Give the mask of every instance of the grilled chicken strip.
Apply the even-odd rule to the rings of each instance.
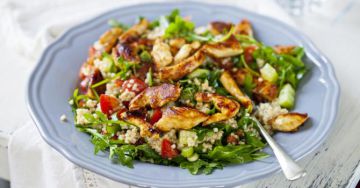
[[[241,54],[243,51],[243,50],[240,45],[240,44],[237,40],[234,35],[231,35],[226,41],[212,44],[208,44],[204,45],[202,49],[208,54],[216,58],[222,58],[229,57]]]
[[[197,41],[195,41],[190,44],[185,44],[179,49],[174,58],[174,63],[176,64],[181,61],[185,59],[191,55],[191,53],[192,53],[196,50],[201,46],[201,43]]]
[[[243,20],[235,26],[235,30],[234,33],[237,34],[246,35],[252,37],[253,35],[253,30],[251,25],[249,21],[250,20],[243,19],[245,20]]]
[[[271,83],[271,82],[264,80],[252,75],[253,82],[255,83],[255,87],[252,91],[254,100],[258,102],[270,102],[275,100],[278,96],[278,89],[276,85]],[[233,74],[235,80],[238,85],[243,86],[244,84],[245,78],[247,74],[251,74],[245,69],[240,69]]]
[[[274,118],[270,120],[270,125],[272,126],[273,130],[284,132],[293,132],[297,131],[300,126],[303,125],[308,118],[308,115],[294,112],[292,112],[288,113],[279,115]]]
[[[247,96],[242,92],[233,78],[229,73],[228,71],[224,71],[220,77],[220,81],[226,90],[233,96],[240,101],[240,103],[246,107],[250,112],[252,111],[253,107],[252,101],[250,100],[248,96]]]
[[[209,116],[202,112],[198,110],[192,108],[184,107],[178,107],[172,106],[174,107],[169,107],[165,109],[161,118],[154,126],[160,130],[166,132],[171,130],[172,129],[181,130],[185,130],[190,129],[194,127],[202,122],[206,121],[209,117]]]
[[[105,52],[110,53],[113,47],[114,46],[115,46],[119,36],[123,33],[122,29],[118,28],[112,28],[101,35],[99,39],[89,50],[89,56],[87,60],[87,64],[92,65],[93,65],[93,63],[96,58],[100,58],[103,52]]]
[[[226,32],[229,32],[233,26],[233,24],[231,23],[224,22],[218,21],[214,21],[209,24],[210,32],[214,35],[222,34]]]
[[[270,102],[275,100],[278,96],[278,87],[270,82],[265,80],[261,80],[263,81],[258,81],[256,82],[256,86],[253,90],[253,94],[256,101],[261,102]]]
[[[149,24],[149,21],[146,19],[142,19],[139,23],[133,26],[121,35],[119,38],[120,43],[125,43],[130,42],[133,38],[137,38],[146,31],[147,28]]]
[[[199,92],[201,93],[196,93],[195,98],[196,101],[201,102],[209,102],[213,103],[216,109],[220,111],[219,113],[216,113],[210,116],[206,121],[201,124],[204,126],[213,123],[229,119],[235,116],[238,112],[240,108],[240,104],[234,100],[228,98],[217,94],[209,93],[203,93]]]
[[[201,50],[199,50],[192,56],[174,65],[161,68],[158,73],[157,76],[160,80],[165,80],[163,81],[170,80],[174,80],[172,81],[178,80],[190,73],[194,71],[197,68],[204,62],[205,58],[205,56]]]
[[[99,39],[99,43],[102,45],[103,45],[105,52],[110,53],[112,48],[113,47],[114,47],[118,39],[118,38],[122,33],[123,32],[122,29],[118,28],[112,28],[103,34]]]
[[[152,108],[157,108],[162,106],[168,103],[168,102],[175,101],[179,98],[181,90],[179,86],[166,83],[165,83],[158,86],[150,87],[147,88],[130,101],[129,108],[130,112],[131,111],[137,110],[144,107],[148,105]]]
[[[168,65],[173,62],[173,57],[171,53],[169,45],[164,42],[160,39],[157,39],[154,44],[151,54],[154,60],[155,64],[158,69],[162,67],[164,67]]]
[[[190,54],[192,50],[192,48],[190,44],[186,44],[182,46],[177,53],[174,58],[174,62],[175,64],[188,57]]]
[[[142,118],[140,117],[134,116],[125,112],[120,114],[120,118],[129,123],[139,128],[140,129],[140,133],[141,137],[148,137],[152,136],[152,133],[150,131],[151,124],[147,122]]]

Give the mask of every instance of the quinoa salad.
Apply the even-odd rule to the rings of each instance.
[[[304,51],[302,47],[287,45],[268,46],[257,40],[250,21],[245,19],[235,23],[220,21],[214,21],[204,26],[195,26],[190,16],[182,17],[177,9],[168,14],[151,21],[143,17],[139,17],[132,26],[123,24],[116,20],[109,20],[110,27],[89,49],[89,55],[79,72],[80,84],[69,101],[73,111],[75,125],[77,129],[90,135],[95,154],[102,152],[108,155],[109,160],[133,168],[134,161],[173,166],[188,169],[191,174],[209,174],[228,165],[246,163],[264,158],[269,156],[261,150],[267,145],[258,129],[257,122],[261,122],[270,134],[278,132],[296,132],[309,116],[305,113],[289,112],[295,105],[296,91],[300,81],[308,69],[303,62]],[[66,117],[60,118],[65,121]]]

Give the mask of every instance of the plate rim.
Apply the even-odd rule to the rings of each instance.
[[[71,34],[92,23],[102,18],[127,8],[148,8],[148,6],[162,6],[169,4],[184,7],[184,2],[172,2],[158,3],[148,3],[126,6],[122,6],[102,13],[90,19],[72,27],[67,30],[44,50],[37,64],[33,69],[27,84],[26,99],[26,104],[31,117],[35,123],[42,138],[51,146],[72,162],[78,165],[109,178],[117,181],[133,185],[145,187],[149,186],[162,187],[173,187],[175,185],[158,182],[157,183],[149,182],[145,184],[140,183],[139,181],[146,182],[142,180],[126,179],[110,174],[105,171],[93,166],[92,164],[81,161],[80,158],[71,151],[71,147],[65,147],[60,143],[61,141],[47,134],[47,130],[41,125],[43,121],[41,115],[37,111],[36,100],[32,94],[37,90],[34,87],[38,84],[33,82],[37,75],[41,73],[41,69],[45,67],[51,63],[42,63],[47,58],[53,53],[57,44],[66,41],[67,37],[71,38]],[[316,141],[315,145],[300,156],[296,158],[297,161],[318,149],[333,129],[338,110],[340,93],[340,87],[333,67],[330,61],[315,45],[307,36],[293,27],[276,19],[256,13],[251,11],[245,10],[240,7],[232,7],[228,5],[186,1],[187,6],[191,5],[197,8],[202,7],[209,8],[215,6],[220,9],[231,9],[237,11],[241,11],[245,14],[250,15],[269,22],[275,23],[279,26],[286,28],[288,32],[297,34],[297,38],[307,45],[307,50],[309,50],[311,55],[315,55],[319,62],[324,65],[323,69],[326,69],[326,75],[333,90],[330,112],[327,129]],[[280,172],[279,164],[272,169],[264,173],[240,182],[244,183],[270,175],[273,172]],[[227,186],[236,185],[240,184],[237,181],[222,183],[220,186],[226,185]],[[215,184],[211,182],[205,185],[208,186],[219,186],[219,183]],[[188,187],[195,186],[192,184],[184,184]]]

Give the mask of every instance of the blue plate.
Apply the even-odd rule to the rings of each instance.
[[[140,15],[154,20],[160,15],[168,14],[172,9],[179,8],[183,15],[191,15],[196,25],[206,25],[209,21],[219,20],[230,21],[236,23],[245,18],[249,19],[254,27],[256,38],[268,45],[284,44],[304,46],[306,53],[305,63],[312,69],[302,81],[297,93],[297,101],[295,111],[308,113],[311,118],[296,134],[289,134],[279,133],[275,135],[275,140],[294,158],[298,160],[318,148],[327,136],[333,124],[337,113],[340,89],[330,62],[314,45],[308,38],[290,26],[276,20],[234,7],[189,2],[185,3],[161,3],[146,4],[116,9],[77,26],[69,30],[45,50],[28,83],[27,101],[31,115],[45,141],[61,153],[73,163],[114,180],[133,185],[151,187],[198,187],[233,186],[261,178],[279,171],[280,167],[273,156],[264,160],[241,165],[226,166],[223,170],[217,170],[210,175],[192,175],[186,170],[175,167],[163,166],[136,162],[134,170],[111,162],[104,153],[93,155],[93,146],[89,141],[89,136],[76,130],[71,120],[68,124],[60,123],[59,117],[64,114],[71,119],[72,115],[68,100],[78,82],[78,72],[82,63],[86,60],[88,48],[108,28],[107,21],[112,18],[118,19],[127,24],[133,24],[135,19]],[[271,153],[270,148],[264,150]]]

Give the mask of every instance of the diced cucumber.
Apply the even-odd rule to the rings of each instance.
[[[196,142],[197,138],[197,134],[195,132],[183,130],[180,130],[179,135],[179,146],[181,147],[185,147],[194,146],[192,145]],[[191,142],[193,143],[188,143]]]
[[[295,101],[295,91],[291,85],[286,83],[280,91],[278,99],[280,106],[286,108],[290,109],[293,108]]]
[[[194,152],[194,148],[192,147],[186,147],[181,150],[181,155],[185,157],[191,157],[192,156]]]
[[[265,63],[266,62],[262,59],[258,58],[257,60],[256,58],[256,62],[258,66],[259,67],[263,67]]]
[[[103,70],[106,72],[116,72],[116,67],[113,59],[109,54],[105,53],[104,52],[102,60],[103,62],[106,66],[107,67]]]
[[[266,80],[272,83],[276,83],[276,82],[278,79],[278,74],[275,69],[271,65],[267,63],[268,64],[266,64],[260,69],[261,77]]]
[[[199,68],[195,70],[187,76],[190,78],[206,78],[210,73],[210,71],[206,69],[201,69]]]
[[[193,162],[199,159],[199,155],[196,153],[193,154],[193,155],[187,158],[188,161]]]

